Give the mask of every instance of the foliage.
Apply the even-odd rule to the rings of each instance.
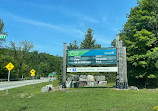
[[[0,34],[3,33],[4,25],[3,21],[0,19]]]
[[[21,77],[23,73],[24,78],[25,77],[30,77],[30,71],[31,69],[35,69],[36,73],[36,76],[43,76],[48,77],[48,74],[54,72],[56,72],[58,76],[59,75],[61,74],[62,64],[62,57],[58,56],[55,56],[44,53],[38,53],[38,51],[32,51],[34,52],[30,52],[26,53],[26,54],[23,60],[23,64],[22,64],[20,73],[18,77]],[[4,48],[0,50],[0,78],[7,78],[8,71],[5,66],[10,62],[12,62],[14,64],[14,68],[11,71],[11,78],[17,78],[17,74],[19,62],[14,58],[16,57],[11,55],[15,52],[9,48],[9,49]]]
[[[10,40],[11,50],[13,50],[13,54],[15,59],[18,64],[17,77],[19,76],[19,73],[21,73],[21,68],[23,64],[23,62],[25,58],[25,57],[28,52],[29,51],[33,48],[33,44],[30,42],[25,40],[25,41],[20,42],[19,46],[15,46],[17,45],[13,42],[11,41]]]
[[[67,46],[67,49],[78,49],[80,47],[77,45],[77,41],[75,39],[74,42],[69,44],[69,46]]]
[[[81,42],[80,47],[77,45],[77,41],[75,39],[74,42],[69,44],[69,46],[67,46],[67,49],[75,49],[82,48],[80,49],[85,48],[101,48],[101,45],[99,44],[94,43],[97,41],[94,39],[93,38],[93,34],[94,34],[93,30],[89,27],[85,35],[85,37],[83,41]]]
[[[85,33],[85,37],[83,41],[84,42],[81,42],[80,48],[101,48],[101,45],[97,44],[95,44],[96,40],[94,39],[93,38],[93,34],[94,34],[93,30],[89,27],[86,34]]]
[[[146,87],[147,84],[150,84],[151,80],[149,80],[157,77],[158,70],[157,72],[158,64],[158,37],[158,0],[138,0],[138,5],[131,9],[130,13],[127,17],[128,19],[123,29],[120,33],[120,38],[123,42],[123,45],[127,47],[127,52],[128,70],[128,74],[129,84],[131,85],[135,85],[139,86]],[[157,85],[157,84],[158,83],[154,84]]]
[[[154,106],[156,107],[153,107],[153,111],[158,111],[158,106]]]
[[[7,32],[3,32],[4,28],[4,23],[0,18],[0,34],[4,34],[7,35]],[[2,43],[6,40],[3,39],[0,39],[0,48],[2,47]]]

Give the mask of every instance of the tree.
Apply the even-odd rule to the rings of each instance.
[[[84,42],[81,42],[80,48],[101,48],[101,45],[97,44],[95,44],[96,40],[94,39],[93,38],[93,34],[94,34],[93,30],[89,27],[85,35],[85,37],[83,41]]]
[[[3,32],[4,28],[4,24],[2,20],[0,18],[0,34],[4,34],[7,35],[7,32]],[[0,39],[0,48],[2,47],[2,43],[6,40],[3,39]]]
[[[12,41],[10,42],[11,48],[14,52],[13,54],[14,54],[15,59],[17,62],[18,63],[17,76],[18,77],[21,70],[21,67],[24,61],[25,57],[29,50],[30,51],[33,47],[33,46],[32,42],[26,41],[27,40],[20,42],[19,46],[15,46],[17,45],[13,42]]]
[[[143,87],[147,87],[150,83],[149,82],[153,76],[153,75],[158,78],[157,73],[158,75],[157,67],[157,63],[155,63],[158,59],[157,53],[158,49],[158,0],[141,0],[143,1],[138,1],[138,5],[131,9],[130,14],[126,17],[128,17],[128,19],[123,29],[120,33],[120,38],[123,42],[123,45],[127,47],[127,52],[128,68],[128,72],[129,84],[132,85],[138,85]]]
[[[0,34],[2,34],[3,33],[4,25],[3,21],[0,19]]]
[[[69,46],[67,46],[67,49],[78,49],[80,47],[77,45],[77,41],[75,39],[74,42],[69,44]]]

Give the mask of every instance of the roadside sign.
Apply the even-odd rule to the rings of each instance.
[[[13,69],[14,67],[14,66],[10,61],[10,63],[6,65],[6,67],[9,71]]]
[[[35,73],[32,73],[31,76],[35,76]]]
[[[33,69],[29,72],[32,74],[35,74],[36,71]]]
[[[34,80],[35,72],[36,72],[33,68],[30,72],[33,79],[33,89],[34,87]]]
[[[55,72],[53,72],[49,74],[49,76],[53,76],[57,73]]]
[[[49,74],[49,76],[54,76],[54,74]]]
[[[10,75],[10,69],[11,71],[14,67],[14,66],[10,61],[10,63],[6,65],[6,67],[8,70],[8,82],[7,87],[6,94],[8,94],[8,88]]]
[[[0,35],[0,39],[6,39],[6,35],[2,35],[4,34]]]

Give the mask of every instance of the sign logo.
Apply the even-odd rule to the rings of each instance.
[[[73,68],[73,72],[76,72],[76,68]]]

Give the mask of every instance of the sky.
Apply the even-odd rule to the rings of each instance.
[[[137,0],[0,0],[0,19],[2,19],[5,25],[4,32],[8,32],[8,35],[6,41],[2,46],[9,46],[9,41],[13,41],[17,44],[21,41],[27,40],[33,43],[35,47],[31,51],[37,50],[40,52],[44,52],[53,55],[57,55],[62,56],[63,52],[63,43],[67,43],[67,46],[75,40],[77,41],[78,45],[83,41],[85,33],[90,26],[94,33],[94,39],[96,39],[96,43],[100,44],[104,47],[111,47],[111,42],[122,29],[127,20],[127,16],[130,12],[131,8],[134,8],[137,4]]]

